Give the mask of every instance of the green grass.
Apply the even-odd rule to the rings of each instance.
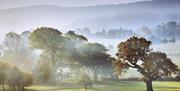
[[[38,85],[34,85],[30,87],[26,87],[27,90],[30,91],[40,91],[52,89],[56,89],[58,87],[52,86],[44,86]]]
[[[136,81],[119,81],[121,82],[109,81],[110,82],[105,81],[107,82],[102,82],[94,83],[94,86],[92,88],[88,88],[87,91],[145,91],[146,89],[145,84],[144,82]],[[28,87],[27,86],[26,91],[84,91],[84,88],[81,86],[76,85],[71,83],[67,84],[69,83],[61,83],[60,85],[54,86],[48,86],[34,85],[30,87]],[[180,91],[180,82],[169,82],[165,81],[165,82],[154,81],[153,83],[154,91]]]

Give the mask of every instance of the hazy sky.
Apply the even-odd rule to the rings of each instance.
[[[120,4],[133,2],[142,1],[148,1],[146,0],[0,0],[0,7],[1,9],[8,8],[12,8],[21,7],[33,5],[55,5],[65,7],[69,7],[84,6],[100,5],[107,4]]]

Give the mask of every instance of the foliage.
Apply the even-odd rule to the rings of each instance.
[[[57,50],[58,52],[63,45],[62,46],[62,42],[63,40],[61,34],[62,36],[62,33],[56,29],[44,27],[40,27],[42,28],[37,28],[37,29],[33,31],[30,37],[30,42],[33,48],[41,49],[50,56],[52,63],[54,63],[55,65],[56,61],[56,56]]]
[[[5,82],[7,78],[6,73],[9,68],[10,65],[7,63],[0,61],[0,83],[2,86],[2,90],[4,91],[5,87],[4,89]]]
[[[11,63],[19,67],[19,68],[23,68],[23,66],[25,66],[27,71],[30,71],[31,70],[30,66],[31,68],[31,55],[32,51],[29,47],[29,44],[27,44],[29,41],[28,37],[29,38],[30,33],[31,32],[27,31],[20,34],[20,35],[16,33],[12,32],[7,33],[5,37],[5,41],[3,42],[2,49],[2,55],[1,59],[6,61],[7,62]]]
[[[34,76],[35,76],[36,81],[42,83],[47,83],[50,79],[51,73],[52,69],[51,71],[52,67],[52,63],[49,62],[48,59],[42,58],[44,59],[39,60],[36,65],[35,70]]]
[[[64,35],[67,37],[72,40],[83,41],[88,41],[88,39],[82,35],[75,34],[75,32],[73,31],[69,31]]]
[[[33,83],[33,81],[34,79],[32,74],[27,72],[22,72],[23,78],[23,83],[22,81],[23,85],[23,86],[28,87],[32,85]]]
[[[170,58],[167,57],[165,53],[159,52],[152,52],[152,49],[151,51],[150,46],[151,42],[143,38],[131,37],[131,38],[124,42],[121,42],[118,46],[118,53],[116,54],[117,58],[118,59],[113,62],[115,66],[115,68],[116,70],[122,72],[123,69],[128,69],[129,67],[137,69],[137,71],[143,75],[144,76],[144,80],[146,83],[147,87],[147,91],[152,91],[152,80],[154,80],[158,78],[159,77],[164,76],[168,76],[172,74],[172,73],[176,73],[178,71],[178,67],[172,62]]]
[[[81,35],[75,34],[75,32],[73,31],[69,31],[63,36],[61,32],[59,30],[51,28],[46,27],[42,27],[40,28],[36,28],[38,29],[34,30],[30,37],[30,41],[33,48],[40,49],[41,49],[43,53],[41,55],[41,60],[43,60],[42,62],[37,65],[37,69],[38,67],[40,73],[39,74],[40,78],[45,79],[47,80],[49,77],[49,72],[50,72],[52,81],[54,79],[53,83],[54,81],[55,83],[56,73],[57,70],[60,64],[61,65],[67,66],[68,64],[72,65],[76,61],[79,59],[78,54],[77,47],[82,45],[83,44],[87,41],[87,38]],[[51,68],[44,63],[50,61],[49,64],[53,64],[52,65],[52,68]],[[42,68],[45,66],[46,66],[48,67],[46,68]],[[46,60],[47,60],[46,62],[42,63]],[[45,59],[42,57],[46,57]],[[51,70],[51,71],[48,69],[50,68]]]
[[[65,62],[69,62],[70,64],[72,63],[73,65],[73,63],[78,61],[79,59],[79,53],[77,49],[78,47],[83,45],[84,44],[88,41],[87,38],[82,35],[79,35],[77,34],[73,31],[68,31],[67,34],[66,32],[64,36],[63,36],[65,40],[64,43],[65,47],[64,45],[63,52],[63,54],[61,54],[63,58],[63,60],[69,60]]]
[[[78,82],[80,84],[84,86],[85,91],[86,91],[87,87],[93,86],[92,85],[92,83],[90,77],[85,73],[81,73],[80,78]]]
[[[37,48],[38,49],[42,49],[49,50],[45,48],[50,48],[48,49],[55,47],[55,48],[59,48],[59,43],[61,43],[61,39],[60,41],[62,33],[58,30],[56,29],[45,27],[40,27],[42,28],[37,28],[37,29],[33,31],[30,37],[30,41],[33,47]]]
[[[98,43],[88,43],[84,45],[82,45],[82,46],[78,48],[81,58],[79,63],[84,66],[92,70],[93,70],[93,72],[94,76],[93,76],[95,81],[97,81],[98,75],[102,75],[101,76],[106,73],[110,73],[105,71],[107,69],[105,68],[112,69],[111,66],[112,68],[112,62],[111,62],[113,58],[107,53],[108,50],[102,45]],[[113,71],[109,70],[107,70],[111,72]]]
[[[111,60],[108,59],[110,59],[110,55],[109,55],[105,52],[107,52],[107,49],[102,45],[98,43],[89,43],[84,45],[83,45],[80,47],[79,47],[78,51],[79,49],[80,55],[81,55],[83,60],[80,62],[82,64],[88,66],[104,65],[102,64]]]
[[[33,83],[33,77],[31,73],[25,72],[18,69],[20,68],[17,68],[17,67],[10,64],[6,62],[0,62],[0,81],[3,83],[0,83],[4,86],[6,84],[11,88],[14,90],[17,89],[22,90],[25,88],[23,87],[31,86]]]
[[[16,89],[23,90],[24,90],[24,87],[27,87],[32,85],[33,83],[33,78],[32,74],[28,73],[29,72],[24,72],[20,70],[15,66],[13,66],[8,70],[6,76],[7,74],[7,80],[6,78],[8,86],[14,90]]]

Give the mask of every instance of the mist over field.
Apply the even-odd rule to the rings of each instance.
[[[153,45],[153,49],[160,51],[162,50],[172,57],[176,63],[180,64],[179,62],[180,48],[179,49],[180,43],[164,44],[158,44],[162,42],[164,34],[160,35],[155,35],[161,39],[154,38],[150,38],[154,35],[149,32],[159,31],[155,28],[161,24],[166,23],[170,21],[174,21],[178,24],[180,20],[180,0],[174,0],[171,1],[167,0],[153,0],[151,1],[142,1],[133,3],[109,5],[104,5],[77,7],[64,7],[49,5],[39,5],[20,7],[14,8],[0,9],[1,13],[1,43],[2,43],[4,39],[5,33],[11,32],[15,32],[20,33],[24,31],[32,31],[38,27],[45,26],[56,28],[63,32],[70,30],[76,31],[78,34],[82,34],[89,38],[89,42],[96,42],[100,43],[104,45],[108,48],[110,47],[109,52],[110,54],[115,55],[117,48],[118,43],[124,40],[133,35],[145,37],[151,40],[155,40]],[[133,33],[127,33],[123,35],[116,35],[119,37],[103,37],[97,33],[104,29],[106,33],[108,30],[117,31],[123,27],[125,31],[129,31]],[[171,38],[172,36],[179,37],[179,26],[176,33],[175,31],[176,35],[172,35],[170,33],[166,33],[165,38],[170,35],[171,36],[167,38]],[[84,33],[82,28],[86,29],[88,27],[90,34],[84,30]],[[82,29],[81,32],[77,29]],[[173,33],[173,31],[167,30],[169,31]],[[95,37],[91,33],[94,33]],[[175,49],[169,49],[173,47]],[[179,39],[177,37],[177,42]],[[172,54],[172,50],[174,50]]]
[[[105,0],[101,2],[98,0],[89,0],[85,1],[79,0],[68,0],[56,1],[41,0],[37,1],[33,0],[18,0],[11,1],[0,0],[0,83],[0,90],[7,91],[56,91],[82,91],[86,90],[95,91],[146,91],[153,91],[153,85],[155,90],[162,91],[168,90],[173,91],[180,90],[180,67],[180,0]]]
[[[14,31],[21,32],[25,30],[29,30],[31,31],[37,27],[42,26],[47,26],[57,28],[62,31],[67,31],[70,29],[74,29],[78,28],[89,27],[93,32],[102,30],[103,29],[119,28],[121,27],[135,30],[140,28],[144,26],[152,27],[157,25],[163,23],[171,21],[179,21],[180,19],[179,7],[180,3],[179,0],[171,0],[173,1],[165,0],[154,0],[150,1],[145,1],[125,4],[105,5],[77,7],[64,7],[49,5],[40,5],[21,7],[4,9],[0,9],[1,13],[1,30],[8,32],[9,31]],[[5,35],[5,32],[0,33]]]

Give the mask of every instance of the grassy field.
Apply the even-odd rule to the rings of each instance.
[[[112,81],[108,82],[101,82],[95,83],[94,82],[93,87],[87,89],[87,91],[145,91],[146,89],[145,84],[144,82],[136,81],[125,81],[115,82]],[[26,87],[25,89],[27,89],[24,91],[84,91],[84,88],[81,86],[74,83],[62,83],[60,84],[55,86],[43,85],[34,85],[30,87]],[[157,91],[180,91],[180,82],[169,82],[165,81],[165,82],[154,81],[153,84],[154,90]],[[7,87],[6,91],[9,91],[7,86],[6,89]]]
[[[145,91],[146,88],[144,82],[130,81],[113,82],[112,81],[110,82],[102,82],[94,83],[93,87],[92,88],[88,88],[87,91]],[[82,87],[78,85],[67,83],[65,84],[62,83],[62,84],[55,86],[44,86],[36,85],[29,87],[26,88],[26,91],[84,91],[83,87]],[[180,82],[164,82],[154,81],[153,84],[154,90],[157,91],[180,91]]]

